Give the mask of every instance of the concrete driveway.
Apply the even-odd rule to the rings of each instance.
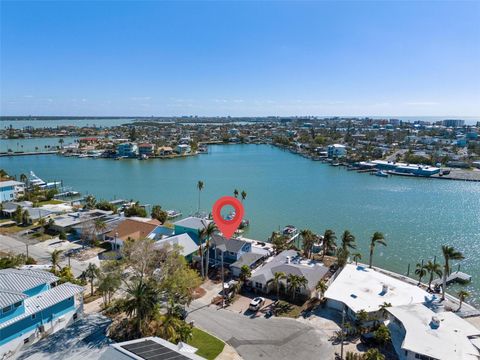
[[[196,300],[189,309],[187,321],[194,321],[195,325],[213,334],[226,342],[236,350],[245,360],[268,359],[276,360],[283,359],[300,359],[305,360],[334,359],[335,347],[328,341],[334,330],[321,330],[305,322],[286,318],[247,317],[245,315],[207,305]]]

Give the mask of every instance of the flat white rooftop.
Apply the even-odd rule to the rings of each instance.
[[[362,310],[369,312],[378,311],[381,305],[385,302],[391,303],[393,306],[397,306],[420,303],[430,300],[432,296],[420,288],[389,276],[375,270],[362,266],[357,266],[353,264],[347,264],[338,276],[328,288],[325,294],[326,298],[342,302],[354,312]],[[389,288],[386,292],[382,289],[385,284]]]
[[[401,322],[406,332],[401,348],[405,350],[442,360],[479,360],[480,354],[468,336],[480,335],[480,330],[475,327],[452,312],[447,312],[435,313],[431,310],[422,304],[415,304],[388,308],[387,310],[397,319]],[[433,316],[440,321],[438,328],[433,325],[432,320]]]

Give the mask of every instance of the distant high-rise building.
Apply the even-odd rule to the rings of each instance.
[[[442,121],[442,125],[446,127],[453,127],[457,128],[458,127],[462,127],[465,125],[465,121],[464,120],[452,119],[447,119]]]

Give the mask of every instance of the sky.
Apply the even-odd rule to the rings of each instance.
[[[480,1],[371,1],[247,2],[241,1],[207,2],[111,1],[93,2],[85,1],[0,1],[0,115],[117,116],[306,116],[378,115],[415,116],[480,116]]]

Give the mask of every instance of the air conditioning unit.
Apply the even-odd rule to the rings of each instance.
[[[65,320],[65,316],[63,316],[65,315],[61,316],[58,318],[58,322],[64,322]]]

